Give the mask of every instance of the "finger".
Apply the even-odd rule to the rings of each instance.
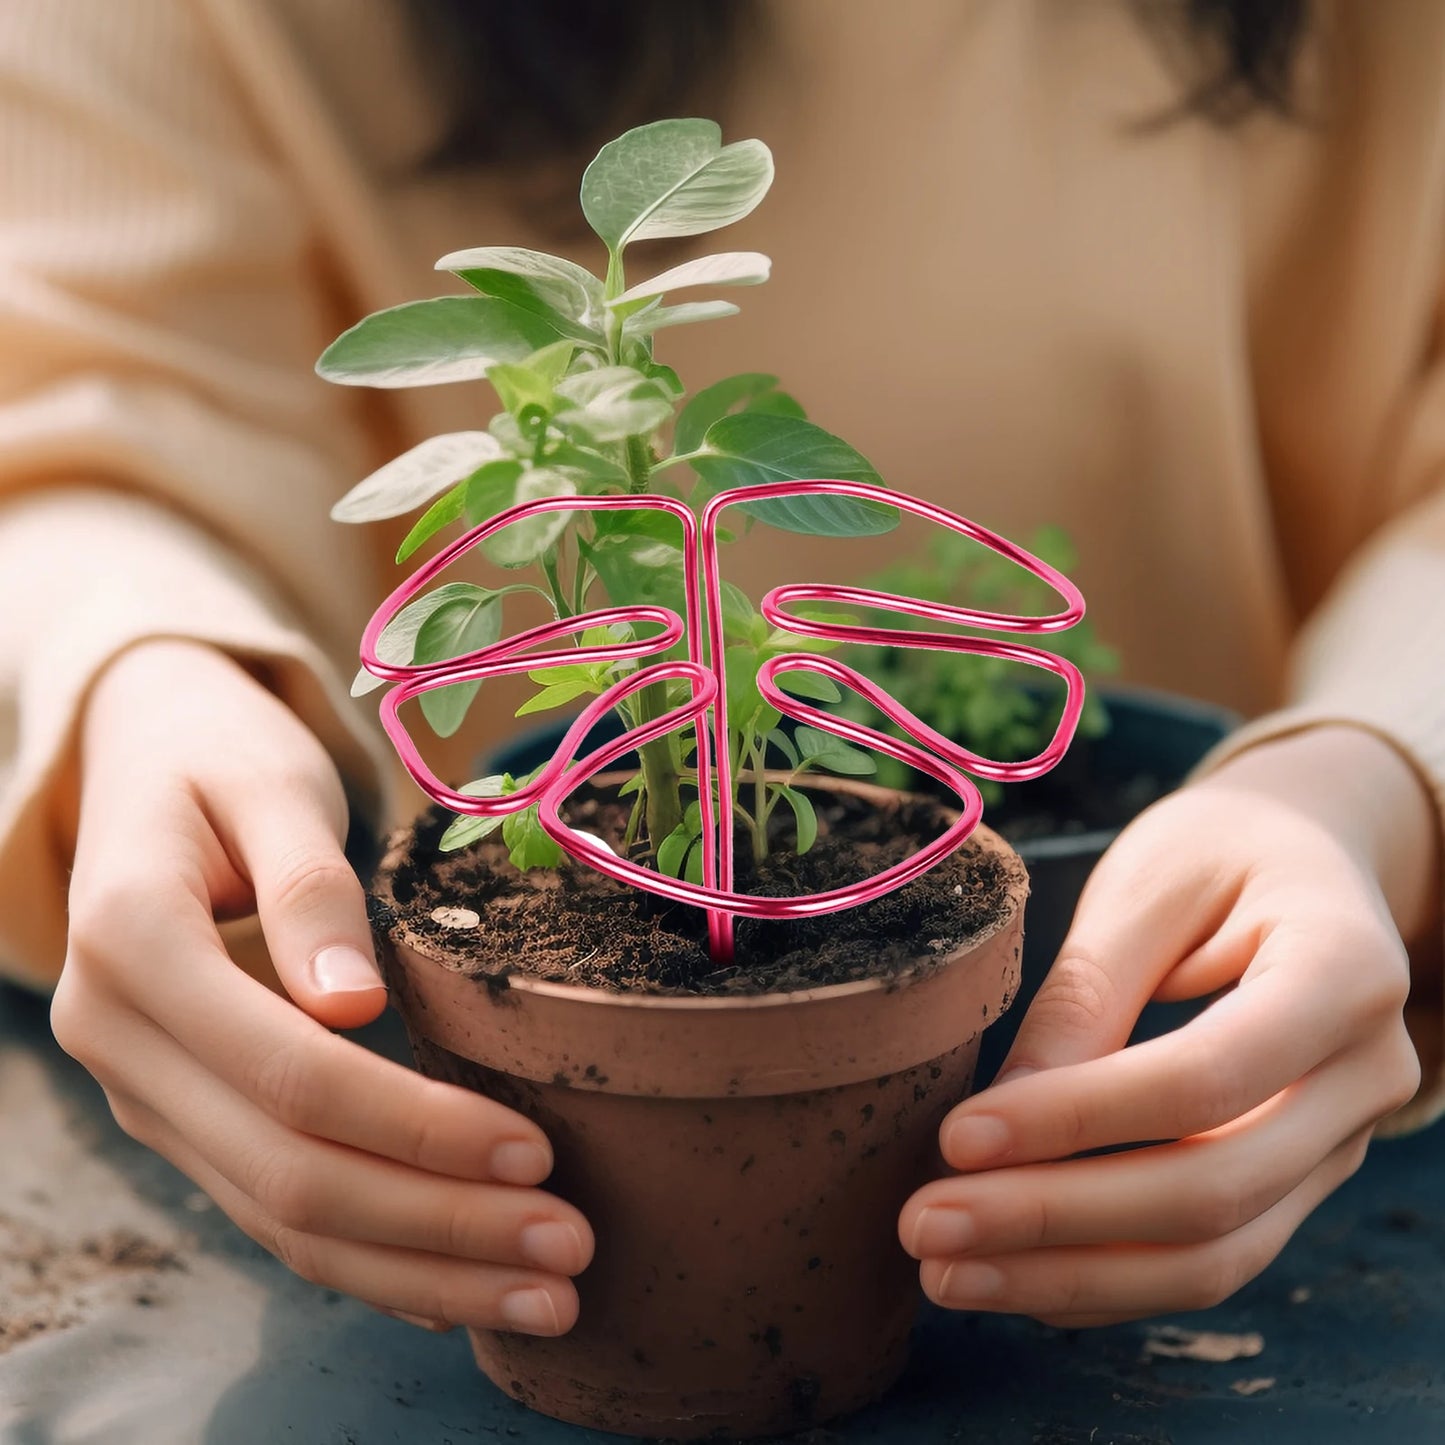
[[[1197,1244],[1066,1247],[990,1257],[924,1261],[919,1274],[924,1289],[935,1302],[951,1308],[1026,1314],[1055,1325],[1101,1318],[1114,1321],[1177,1311],[1213,1308],[1253,1278],[1273,1260],[1305,1217],[1360,1165],[1367,1137],[1367,1130],[1334,1150],[1304,1181],[1271,1208],[1224,1238]]]
[[[1347,940],[1333,956],[1280,926],[1264,941],[1256,960],[1257,972],[1173,1033],[1092,1060],[1015,1077],[962,1103],[944,1120],[939,1140],[945,1158],[957,1170],[972,1170],[1050,1159],[1114,1145],[1178,1139],[1214,1129],[1260,1105],[1380,1023],[1396,1005],[1394,966],[1371,967],[1369,948],[1378,953],[1381,944]]]
[[[380,1309],[447,1326],[455,1324],[552,1336],[571,1330],[579,1314],[576,1290],[569,1280],[499,1264],[459,1263],[455,1257],[337,1238],[300,1229],[278,1220],[216,1170],[160,1116],[142,1105],[132,1104],[129,1129],[198,1184],[245,1233],[307,1281],[354,1296]]]
[[[999,1073],[999,1081],[1016,1072],[1035,1071],[1088,1060],[1124,1047],[1142,1008],[1179,959],[1199,948],[1222,924],[1238,894],[1222,875],[1212,884],[1182,848],[1156,849],[1147,828],[1134,834],[1126,833],[1103,857],[1085,886],[1071,927],[1052,968],[1026,1012],[1015,1041]]]
[[[306,773],[297,781],[282,807],[270,798],[235,799],[217,820],[218,831],[254,888],[261,925],[274,966],[290,996],[310,1015],[331,1028],[353,1028],[374,1019],[385,1006],[386,990],[376,961],[362,885],[344,856],[344,803],[331,796],[333,779]]]
[[[480,1094],[419,1075],[333,1033],[235,967],[224,952],[206,911],[190,894],[179,893],[160,907],[133,915],[106,941],[114,959],[101,965],[108,983],[141,1017],[152,1019],[196,1060],[271,1117],[291,1129],[383,1156],[438,1174],[524,1185],[538,1185],[552,1170],[552,1153],[545,1135],[533,1122]],[[150,968],[138,973],[127,961],[137,957],[150,959]],[[95,1073],[101,1061],[86,1061]]]
[[[266,1115],[201,1068],[172,1041],[154,1030],[136,1028],[137,1043],[145,1043],[146,1073],[132,1086],[131,1097],[158,1115],[162,1110],[169,1125],[205,1163],[260,1206],[267,1216],[301,1232],[398,1246],[467,1259],[540,1268],[562,1275],[578,1274],[591,1260],[594,1242],[586,1221],[574,1207],[540,1190],[504,1184],[464,1181],[434,1174],[291,1130]]]
[[[1408,1041],[1384,1040],[1306,1078],[1238,1120],[1182,1142],[1106,1156],[980,1172],[930,1182],[911,1198],[900,1215],[899,1230],[905,1249],[916,1258],[1013,1253],[1030,1249],[1089,1244],[1202,1242],[1231,1233],[1270,1208],[1302,1182],[1344,1139],[1371,1125],[1389,1105],[1377,1081],[1390,1079],[1395,1096],[1408,1087],[1412,1071],[1405,1056]]]

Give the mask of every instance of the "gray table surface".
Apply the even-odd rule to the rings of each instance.
[[[547,1421],[505,1398],[474,1370],[462,1332],[435,1337],[296,1279],[238,1232],[185,1178],[116,1129],[97,1086],[50,1041],[43,1001],[0,987],[0,1442],[6,1445],[457,1445],[493,1441],[597,1445],[620,1438]],[[1068,1334],[1020,1319],[921,1310],[914,1362],[890,1398],[852,1419],[793,1437],[801,1445],[943,1445],[1253,1445],[1445,1442],[1445,1132],[1438,1127],[1406,1140],[1376,1143],[1364,1168],[1313,1216],[1266,1275],[1214,1312]],[[1151,1355],[1161,1324],[1263,1339],[1257,1356],[1216,1363]],[[365,1042],[395,1055],[404,1047],[393,1023],[365,1032]]]

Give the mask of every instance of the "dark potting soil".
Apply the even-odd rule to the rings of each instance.
[[[887,979],[952,953],[960,944],[995,927],[1006,904],[1011,876],[1008,863],[973,840],[920,878],[868,904],[812,918],[783,921],[737,919],[734,964],[719,968],[708,955],[704,912],[614,882],[582,864],[518,874],[498,841],[454,853],[438,853],[436,845],[452,815],[438,808],[424,816],[391,880],[392,905],[373,898],[373,924],[383,932],[401,923],[415,939],[442,943],[461,972],[500,985],[514,973],[575,985],[657,993],[730,995],[784,992],[872,977]],[[908,857],[947,825],[937,803],[913,798],[885,808],[855,797],[814,792],[820,837],[803,857],[781,853],[756,868],[740,847],[737,885],[740,891],[775,896],[821,892],[872,875]],[[567,820],[618,845],[628,810],[614,801],[580,796]]]

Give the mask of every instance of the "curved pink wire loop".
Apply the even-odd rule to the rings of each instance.
[[[982,798],[967,773],[1002,781],[1031,780],[1055,766],[1071,741],[1083,703],[1084,683],[1075,665],[1038,647],[950,632],[929,632],[810,617],[787,609],[810,602],[890,611],[942,624],[1028,634],[1053,634],[1083,617],[1084,598],[1068,578],[1007,539],[936,505],[868,483],[807,479],[728,489],[709,500],[699,521],[683,501],[659,495],[547,498],[514,506],[465,533],[396,588],[371,618],[363,637],[360,659],[368,672],[397,684],[382,698],[381,721],[410,775],[431,798],[459,814],[501,818],[536,804],[541,825],[564,852],[616,880],[707,911],[712,956],[723,963],[731,958],[734,916],[780,919],[827,913],[871,901],[927,871],[962,844],[982,817]],[[1065,603],[1062,611],[1038,618],[986,612],[855,587],[786,583],[763,598],[760,611],[771,624],[804,637],[999,657],[1044,669],[1064,679],[1067,698],[1051,742],[1030,760],[990,760],[938,733],[846,663],[801,650],[768,658],[756,674],[760,694],[778,713],[843,739],[884,753],[938,780],[958,797],[960,818],[912,856],[865,880],[811,895],[761,897],[734,890],[732,777],[727,737],[727,698],[718,539],[719,519],[728,507],[808,495],[839,495],[889,505],[976,540],[1054,587]],[[442,663],[389,664],[376,653],[383,630],[397,613],[457,558],[509,524],[548,512],[609,510],[661,510],[679,520],[685,616],[655,605],[614,606],[547,623]],[[571,724],[554,756],[529,783],[502,797],[475,797],[450,788],[429,769],[398,715],[401,703],[434,688],[559,665],[655,658],[682,642],[687,658],[647,663],[612,684]],[[690,884],[620,857],[596,837],[566,824],[560,812],[575,791],[619,757],[688,724],[695,729],[703,882]],[[829,678],[867,700],[912,740],[904,740],[811,706],[781,689],[779,676],[800,668]],[[581,756],[588,733],[607,713],[656,682],[687,682],[688,699]],[[570,636],[619,623],[656,625],[655,635],[538,652]]]

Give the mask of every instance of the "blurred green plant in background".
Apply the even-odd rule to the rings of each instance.
[[[1032,668],[1002,659],[893,647],[868,646],[851,648],[847,660],[935,730],[985,755],[1007,761],[1025,758],[1044,748],[1058,723],[1064,696],[1062,684]],[[923,552],[894,564],[865,579],[862,585],[915,598],[1020,614],[1045,615],[1058,605],[1052,588],[1003,557],[953,532],[935,531]],[[1093,682],[1118,670],[1118,652],[1098,640],[1088,620],[1046,639],[1050,649],[1074,662],[1086,677],[1086,699],[1076,736],[1087,739],[1104,735],[1111,722]],[[1040,527],[1026,547],[1058,571],[1071,572],[1077,561],[1072,543],[1061,527]],[[919,786],[907,765],[879,754],[877,781],[889,787]],[[841,711],[877,727],[882,715],[850,692]],[[884,626],[928,630],[929,623],[888,612]],[[1005,796],[999,783],[979,780],[985,803],[995,807]],[[900,730],[883,720],[882,725],[902,737]]]

